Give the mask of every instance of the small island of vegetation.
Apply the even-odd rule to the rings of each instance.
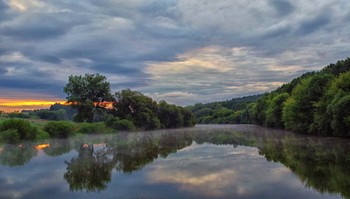
[[[67,105],[56,104],[51,106],[49,110],[43,110],[25,111],[21,113],[1,113],[0,118],[0,139],[9,142],[17,142],[23,140],[45,139],[50,137],[57,138],[65,138],[73,134],[100,133],[122,131],[149,130],[168,128],[172,128],[191,127],[195,125],[194,116],[192,112],[180,106],[173,105],[161,100],[159,104],[151,98],[139,92],[128,89],[117,92],[114,94],[111,93],[110,85],[105,76],[98,74],[85,74],[85,76],[70,76],[69,81],[64,88],[64,92],[67,93]]]

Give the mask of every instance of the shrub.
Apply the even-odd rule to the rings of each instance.
[[[74,129],[74,125],[72,122],[60,121],[54,121],[48,123],[44,126],[44,130],[51,136],[49,137],[62,138],[66,138],[71,135],[73,134]]]
[[[120,119],[117,117],[115,117],[111,115],[108,115],[105,120],[104,122],[107,127],[112,127],[113,126],[113,122],[117,121]]]
[[[36,134],[38,131],[38,129],[37,128],[32,126],[29,121],[27,121],[19,119],[8,119],[10,120],[6,120],[1,124],[0,128],[0,131],[12,130],[17,130],[18,135],[20,140],[27,140],[34,139],[36,138]],[[14,134],[13,131],[12,132],[12,134]],[[8,131],[7,133],[9,133]]]
[[[111,127],[117,130],[126,131],[130,131],[135,130],[135,128],[134,124],[130,121],[125,119],[120,120],[114,121]]]
[[[101,132],[104,128],[104,127],[103,123],[82,123],[80,124],[79,133],[86,134],[101,133]]]
[[[37,139],[41,139],[41,140],[50,138],[50,137],[49,133],[43,130],[38,130],[36,137]]]
[[[20,134],[19,134],[17,129],[7,129],[9,130],[4,130],[6,131],[1,132],[2,138],[6,141],[11,143],[15,143],[20,141]]]
[[[13,113],[9,113],[7,116],[10,118],[29,118],[29,115],[27,114],[16,112],[11,112]]]

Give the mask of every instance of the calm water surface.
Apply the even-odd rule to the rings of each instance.
[[[0,145],[0,198],[23,198],[27,199],[52,198],[167,198],[276,198],[350,198],[350,141],[345,139],[312,137],[302,136],[283,131],[264,128],[252,125],[199,125],[194,128],[186,129],[133,133],[121,133],[113,135],[94,135],[84,136],[63,140],[49,140],[45,142],[35,143],[30,142],[13,145]]]

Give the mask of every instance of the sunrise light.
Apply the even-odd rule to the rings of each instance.
[[[16,101],[12,102],[0,102],[0,106],[16,107],[21,106],[47,106],[52,105],[56,103],[60,103],[63,104],[66,102],[64,101],[59,102],[47,101]]]
[[[62,100],[45,100],[33,99],[29,100],[15,99],[0,99],[0,109],[1,111],[10,112],[26,110],[43,109],[49,108],[52,105],[56,103],[65,104],[66,102]]]

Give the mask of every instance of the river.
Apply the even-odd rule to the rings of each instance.
[[[58,198],[56,199],[74,198],[234,198],[243,199],[260,198],[350,198],[350,140],[337,138],[330,138],[300,135],[295,134],[285,131],[265,128],[253,125],[197,125],[196,127],[183,129],[95,135],[84,135],[67,139],[54,139],[38,142],[28,142],[17,144],[0,144],[0,198],[19,199]]]

